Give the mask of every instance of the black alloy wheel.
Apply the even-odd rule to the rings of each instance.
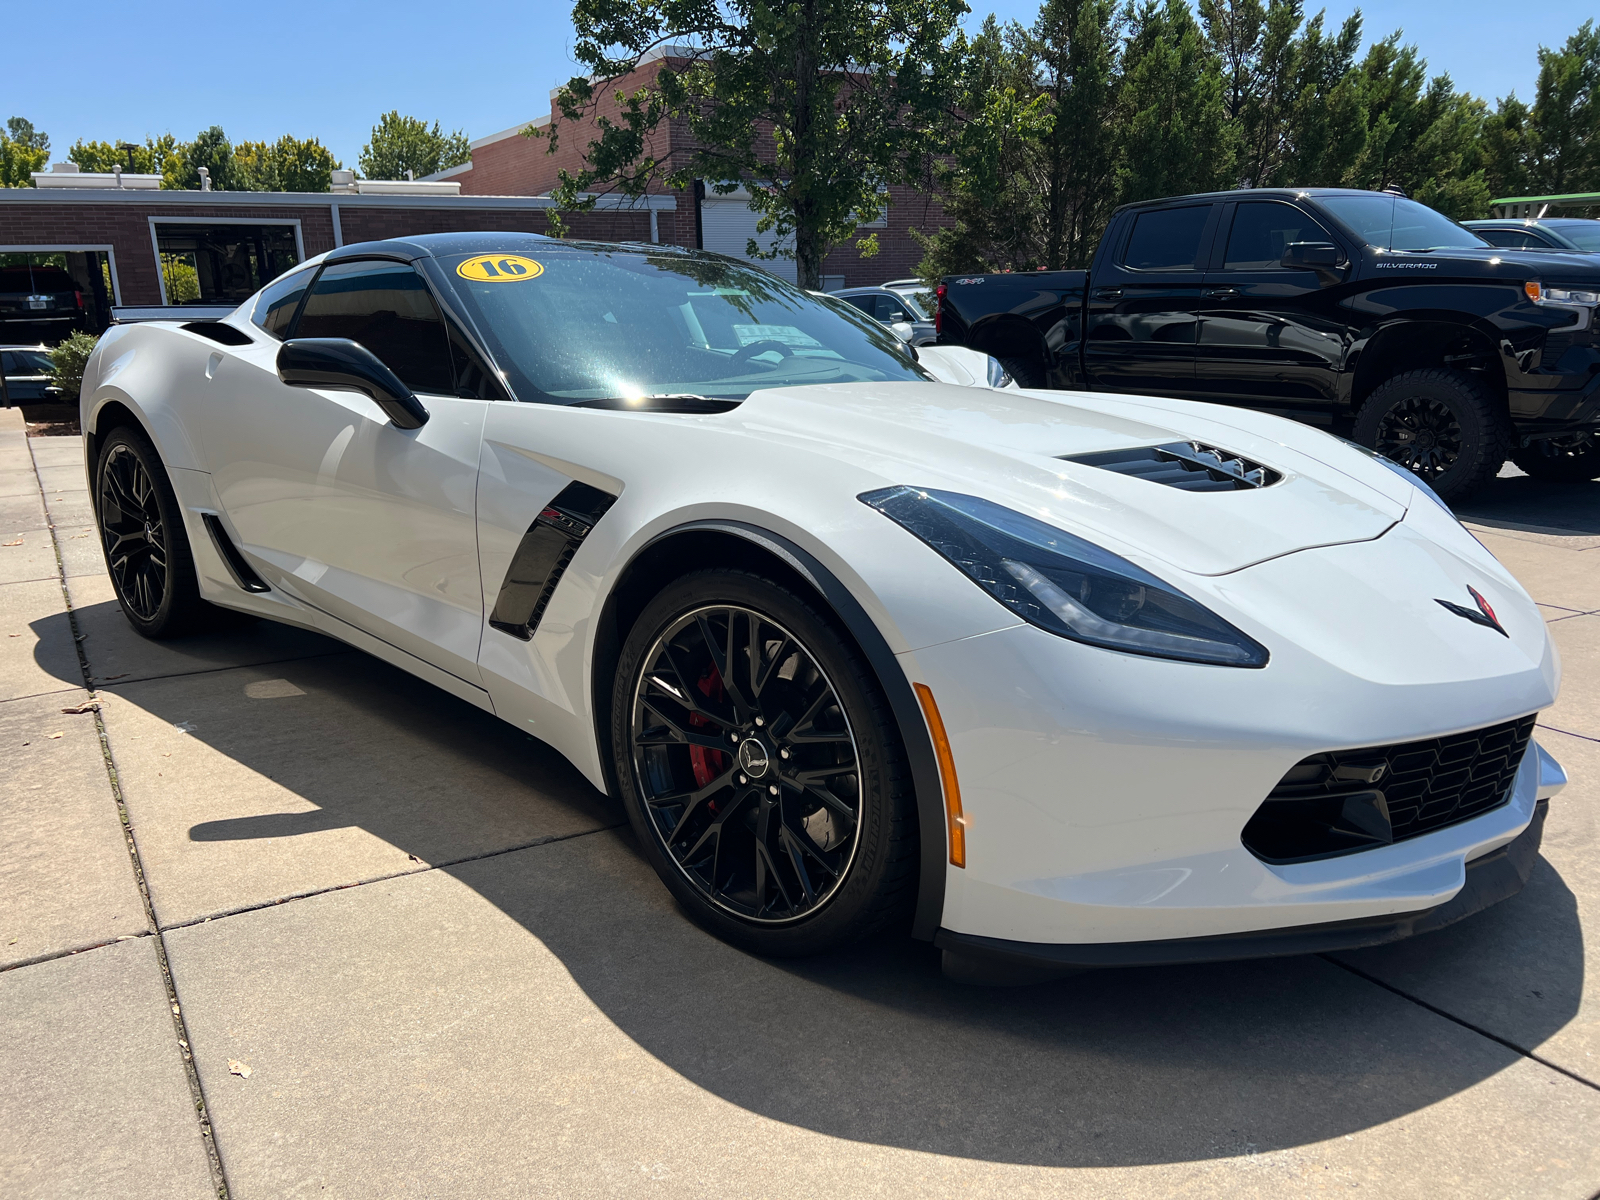
[[[1600,477],[1600,439],[1593,432],[1583,431],[1541,438],[1514,452],[1512,458],[1519,468],[1534,478],[1555,482],[1582,482]]]
[[[121,608],[137,632],[152,639],[179,636],[210,627],[215,610],[201,599],[179,504],[156,449],[141,431],[124,425],[105,434],[94,473],[97,524],[107,566]]]
[[[169,588],[170,560],[164,519],[149,472],[128,444],[113,445],[102,463],[99,492],[99,520],[106,559],[119,598],[137,621],[149,623],[157,619]]]
[[[1442,368],[1426,368],[1396,375],[1375,388],[1362,406],[1354,422],[1353,439],[1404,467],[1448,502],[1461,501],[1498,472],[1507,457],[1510,427],[1503,406],[1477,374]]]
[[[905,908],[915,864],[910,799],[896,733],[875,682],[827,621],[800,598],[768,580],[734,571],[710,571],[679,581],[642,613],[619,662],[613,728],[616,763],[631,820],[664,882],[695,917],[721,936],[766,954],[811,953],[869,933]]]

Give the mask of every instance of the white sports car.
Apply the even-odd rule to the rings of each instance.
[[[548,742],[624,805],[653,868],[691,916],[726,939],[764,954],[809,954],[896,924],[943,947],[947,972],[962,979],[1017,980],[1088,966],[1223,959],[1375,944],[1441,926],[1518,891],[1529,873],[1560,769],[1531,739],[1535,714],[1554,700],[1560,671],[1540,613],[1516,582],[1426,489],[1399,469],[1312,428],[1243,410],[1156,399],[934,383],[897,340],[762,272],[717,256],[662,247],[572,243],[519,234],[451,234],[346,246],[282,276],[224,320],[120,326],[100,340],[81,389],[89,471],[110,572],[128,619],[147,637],[183,635],[228,609],[318,630],[394,663]]]

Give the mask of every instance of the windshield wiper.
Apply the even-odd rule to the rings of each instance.
[[[603,397],[575,402],[573,406],[613,410],[663,412],[692,414],[697,413],[719,413],[729,411],[741,404],[743,399],[716,398],[694,393],[663,393],[631,397]]]

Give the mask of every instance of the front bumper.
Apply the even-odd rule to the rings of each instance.
[[[1177,965],[1329,952],[1381,945],[1440,929],[1481,911],[1520,892],[1530,876],[1541,844],[1548,800],[1538,800],[1529,826],[1510,842],[1465,864],[1465,883],[1452,899],[1432,908],[1410,913],[1202,937],[1129,943],[1033,944],[939,930],[934,943],[941,949],[944,975],[959,982],[1004,986],[1037,982],[1085,969],[1127,966]]]

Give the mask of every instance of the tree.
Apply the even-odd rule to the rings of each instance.
[[[925,180],[930,158],[944,148],[960,66],[956,35],[965,0],[578,0],[572,12],[578,37],[572,54],[589,71],[559,89],[550,127],[529,133],[548,137],[555,152],[562,124],[594,116],[597,130],[578,172],[561,171],[554,197],[569,211],[593,206],[582,194],[601,187],[636,196],[661,183],[681,188],[700,178],[722,195],[746,187],[762,234],[771,234],[780,248],[771,253],[794,258],[802,287],[817,288],[826,254],[855,235],[862,214],[878,211],[887,186]],[[653,135],[669,119],[692,137],[692,149],[672,164],[652,154]],[[625,93],[620,84],[650,51],[669,51],[652,78]],[[857,244],[868,254],[877,247],[870,237]]]
[[[147,137],[143,146],[135,145],[131,152],[121,149],[121,145],[105,141],[76,141],[69,150],[67,158],[86,172],[110,172],[115,165],[129,171],[129,159],[132,158],[132,173],[165,175],[168,166],[182,149],[174,136],[168,132],[158,139]]]
[[[1553,194],[1600,190],[1600,31],[1592,20],[1586,21],[1558,52],[1541,47],[1539,54],[1540,70],[1535,100],[1527,119],[1524,159],[1529,182],[1538,193]]]
[[[1212,190],[1232,179],[1236,147],[1235,131],[1228,126],[1223,101],[1223,72],[1185,0],[1144,0],[1130,14],[1130,32],[1124,53],[1119,120],[1123,123],[1122,150],[1117,171],[1118,193],[1123,202]]]
[[[193,190],[201,188],[200,167],[207,168],[211,188],[218,191],[241,190],[235,176],[235,159],[232,145],[220,126],[213,125],[197,134],[193,142],[178,145],[163,165],[163,188]]]
[[[391,112],[381,116],[377,125],[372,128],[370,140],[362,149],[357,163],[364,178],[373,179],[403,179],[408,171],[420,178],[471,159],[470,147],[463,131],[457,130],[445,135],[437,120],[430,129],[424,120]]]
[[[0,134],[0,187],[12,188],[33,186],[32,173],[45,170],[48,164],[50,145],[48,136],[36,130],[30,121],[16,116],[7,119],[5,131]]]
[[[298,192],[327,192],[331,185],[331,172],[341,165],[317,139],[300,140],[285,134],[275,142],[243,142],[234,147],[233,179],[238,190]]]

